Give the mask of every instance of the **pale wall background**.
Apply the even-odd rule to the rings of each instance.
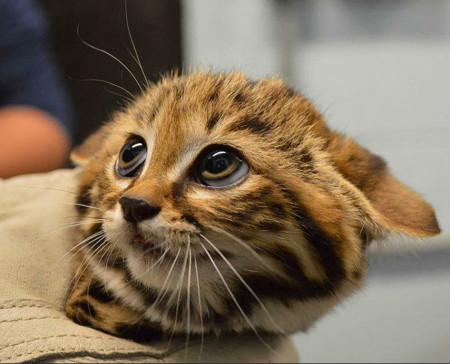
[[[444,232],[441,237],[423,242],[392,241],[370,254],[371,270],[366,289],[317,325],[310,333],[295,336],[303,361],[313,362],[336,361],[396,361],[450,361],[450,69],[450,1],[392,0],[184,0],[184,45],[186,57],[186,68],[209,67],[219,71],[242,70],[252,77],[280,75],[311,99],[326,116],[331,126],[346,133],[387,159],[394,174],[418,191],[435,206]]]

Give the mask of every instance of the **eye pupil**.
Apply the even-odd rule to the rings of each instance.
[[[133,161],[142,151],[145,148],[143,144],[144,143],[138,142],[137,143],[131,144],[126,145],[124,148],[121,156],[123,161],[126,163],[129,163]]]
[[[227,170],[232,163],[230,159],[230,157],[227,152],[223,151],[215,153],[214,153],[209,156],[205,164],[205,169],[212,174],[218,174]]]

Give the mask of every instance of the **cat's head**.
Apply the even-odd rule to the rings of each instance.
[[[73,160],[84,166],[80,187],[80,212],[87,218],[103,218],[102,228],[113,256],[120,258],[132,279],[157,292],[167,290],[167,320],[175,303],[181,305],[178,292],[191,295],[191,327],[203,314],[202,326],[207,330],[258,328],[274,332],[277,326],[287,332],[307,327],[329,309],[360,286],[365,272],[364,252],[370,241],[393,231],[415,236],[431,236],[440,233],[434,210],[420,196],[394,178],[389,172],[384,161],[344,136],[328,129],[320,113],[300,94],[276,79],[249,80],[239,73],[215,75],[207,73],[196,73],[191,75],[165,78],[114,117],[72,154]]]

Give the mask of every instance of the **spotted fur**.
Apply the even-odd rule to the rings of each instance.
[[[320,114],[306,98],[277,79],[249,80],[239,73],[217,75],[200,72],[187,76],[165,77],[123,110],[72,154],[73,160],[84,166],[77,201],[81,219],[92,224],[83,225],[83,238],[88,238],[80,250],[73,287],[67,301],[66,312],[74,321],[120,336],[149,340],[175,334],[195,334],[250,331],[290,333],[307,328],[362,285],[366,268],[364,253],[369,242],[392,231],[418,236],[430,236],[440,233],[433,209],[414,192],[394,178],[389,172],[384,161],[344,136],[329,129]],[[241,182],[229,188],[211,189],[196,184],[191,177],[193,164],[200,152],[211,144],[227,145],[239,151],[250,167],[249,175]],[[114,170],[120,149],[132,134],[145,138],[149,153],[141,175],[136,178],[120,178]],[[144,199],[161,208],[156,217],[140,222],[137,228],[125,220],[118,201],[123,196]],[[135,243],[132,239],[138,232],[161,246],[146,247]]]

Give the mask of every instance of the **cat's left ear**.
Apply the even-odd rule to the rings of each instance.
[[[74,164],[78,166],[82,166],[86,165],[93,156],[99,151],[102,146],[105,139],[108,133],[108,125],[106,124],[101,127],[96,131],[92,134],[79,145],[72,150],[70,155],[70,159]]]
[[[398,232],[413,236],[424,237],[440,234],[440,228],[433,207],[429,204],[417,193],[394,177],[390,172],[384,160],[359,145],[352,140],[335,133],[328,146],[331,157],[341,174],[364,194],[369,216],[379,229],[390,232]]]

